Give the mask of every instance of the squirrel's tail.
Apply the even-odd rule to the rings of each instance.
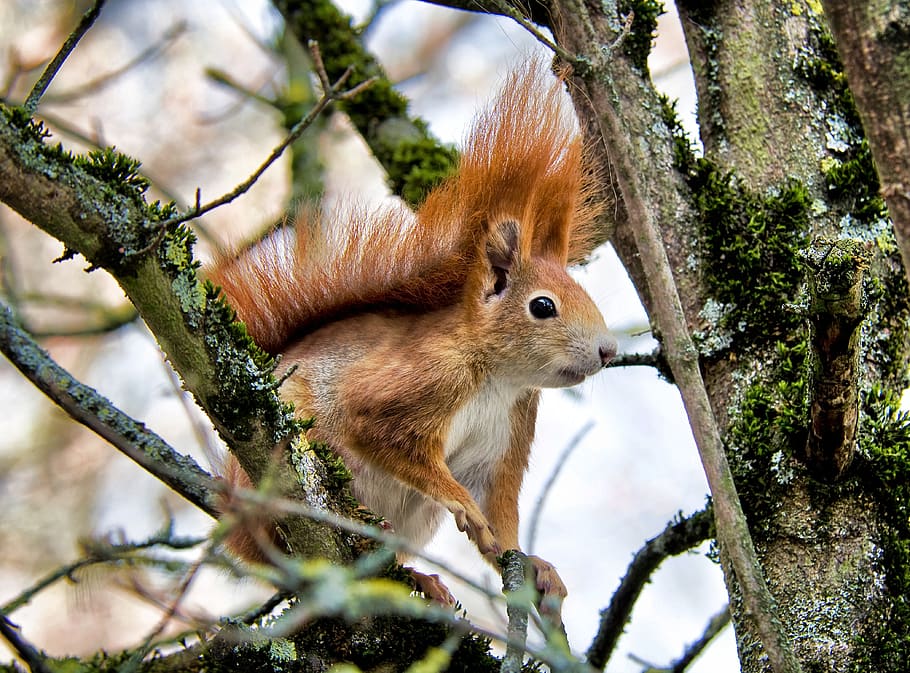
[[[471,244],[458,229],[433,230],[418,226],[413,213],[402,207],[388,207],[374,212],[354,209],[347,219],[329,218],[310,206],[299,214],[295,226],[279,229],[239,253],[222,255],[206,273],[207,277],[222,289],[257,344],[267,352],[277,353],[291,340],[321,325],[356,311],[385,306],[408,306],[426,309],[447,305],[458,300],[458,292],[466,274],[467,252]]]
[[[595,220],[601,211],[600,201],[594,197],[596,185],[566,92],[564,79],[551,77],[539,60],[533,58],[511,72],[497,97],[474,121],[456,174],[432,192],[418,212],[422,225],[439,231],[446,222],[483,230],[483,224],[507,218],[519,223],[522,256],[543,255],[567,264],[578,263],[587,258],[596,243]]]

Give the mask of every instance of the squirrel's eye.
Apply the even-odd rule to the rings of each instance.
[[[529,309],[534,318],[543,319],[554,317],[557,315],[557,310],[553,300],[545,296],[540,296],[532,299],[529,304]]]

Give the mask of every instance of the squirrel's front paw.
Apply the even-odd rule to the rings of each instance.
[[[449,508],[454,516],[458,529],[466,533],[468,537],[478,548],[482,555],[492,554],[498,556],[503,551],[496,539],[492,529],[486,518],[476,506],[472,505],[465,506],[454,502]]]
[[[567,590],[557,571],[553,565],[537,556],[530,555],[527,559],[531,562],[535,575],[536,587],[540,595],[540,602],[538,608],[541,616],[548,620],[556,627],[562,628],[561,611],[563,601],[567,595]]]

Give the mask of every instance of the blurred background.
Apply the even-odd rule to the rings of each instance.
[[[198,188],[205,203],[246,179],[285,135],[282,112],[269,101],[306,100],[307,79],[295,71],[296,48],[283,40],[281,19],[265,0],[111,0],[52,84],[39,109],[58,142],[77,153],[108,144],[141,161],[154,198],[190,205]],[[570,590],[564,613],[571,646],[583,653],[596,631],[599,611],[606,606],[634,553],[678,514],[703,508],[707,489],[678,393],[650,368],[609,369],[577,389],[544,392],[530,472],[522,495],[523,543],[527,544],[532,511],[572,437],[580,436],[546,497],[532,551],[555,564]],[[173,519],[180,535],[206,535],[213,522],[81,426],[73,424],[3,360],[0,370],[0,605],[7,602],[48,572],[79,557],[85,539],[142,540]],[[219,440],[177,382],[151,335],[137,319],[115,283],[102,272],[87,273],[82,258],[52,264],[63,251],[61,245],[0,205],[0,277],[4,298],[60,365],[204,465],[221,450]],[[376,5],[366,0],[346,0],[339,4],[365,27],[368,44],[419,114],[442,141],[460,144],[475,110],[494,94],[511,65],[544,48],[512,21],[403,0]],[[77,654],[135,646],[160,621],[172,579],[149,570],[96,567],[45,590],[11,616],[28,640],[53,655]],[[643,593],[608,671],[634,673],[676,660],[726,602],[721,571],[700,549],[665,562]],[[53,0],[0,0],[0,97],[18,103],[91,3]],[[282,157],[247,194],[198,221],[198,257],[205,260],[221,242],[243,240],[279,219],[306,190],[291,184],[290,157]],[[325,168],[325,200],[331,208],[389,198],[379,169],[341,114],[327,119],[308,146]],[[621,352],[649,352],[653,347],[646,317],[623,269],[607,245],[577,274],[619,336]],[[268,588],[211,569],[200,574],[171,629],[174,633],[249,608],[270,594]],[[696,139],[694,90],[677,17],[668,6],[650,63],[656,86],[678,101],[682,118]],[[450,522],[426,551],[496,588],[500,582]],[[739,670],[729,627],[689,669],[698,672]],[[450,579],[449,585],[475,621],[497,626],[504,620],[481,597]],[[13,657],[0,643],[0,661]]]

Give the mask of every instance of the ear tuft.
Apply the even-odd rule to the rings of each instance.
[[[494,279],[494,285],[491,295],[501,295],[508,286],[508,276],[518,257],[519,239],[519,224],[513,220],[505,220],[491,227],[486,245],[486,253]]]

